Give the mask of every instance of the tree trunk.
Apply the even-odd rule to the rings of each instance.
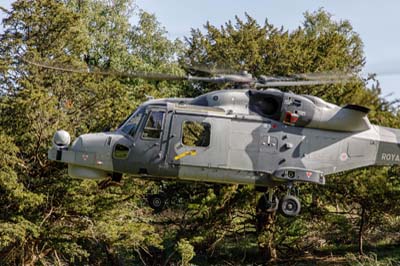
[[[31,248],[30,253],[28,250],[27,254],[24,259],[23,264],[25,266],[32,266],[36,265],[38,261],[39,261],[48,255],[52,250],[51,248],[45,249],[43,251],[38,254],[35,253],[35,246],[34,244]]]
[[[366,212],[365,214],[365,209],[366,208],[362,207],[361,217],[360,218],[360,222],[358,238],[358,250],[360,255],[364,255],[363,246],[363,237],[365,226],[365,218]]]
[[[261,197],[257,204],[256,215],[256,229],[258,238],[258,242],[259,254],[268,261],[277,260],[277,254],[276,249],[274,244],[275,218],[275,212],[267,212],[264,197]]]
[[[122,264],[122,263],[119,258],[118,254],[116,254],[115,250],[114,252],[114,248],[107,244],[104,245],[107,257],[108,265],[117,266],[121,266]]]

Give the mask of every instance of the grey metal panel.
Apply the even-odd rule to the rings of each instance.
[[[258,159],[259,151],[259,145],[260,141],[259,132],[260,123],[240,120],[231,120],[231,136],[229,144],[229,153],[228,166],[233,169],[249,170],[253,170],[256,168]]]
[[[179,165],[179,172],[178,179],[187,180],[189,180],[203,182],[210,181],[207,179],[209,179],[208,175],[209,169],[208,167],[200,166],[187,165],[183,164],[184,165]]]
[[[232,130],[229,145],[229,150],[234,151],[244,151],[246,150],[250,152],[259,152],[259,139],[258,136],[254,142],[254,140],[253,135],[252,137],[249,133],[239,132]]]
[[[281,139],[281,131],[274,131],[261,127],[260,131],[259,148],[259,153],[256,168],[257,171],[266,172],[271,173],[279,167],[279,163],[282,157],[280,156],[281,151],[280,147]]]
[[[309,169],[321,171],[325,174],[336,172],[339,170],[337,166],[340,164],[340,155],[347,151],[347,143],[344,142],[345,139],[352,135],[348,133],[331,132],[331,134],[326,134],[326,132],[322,130],[314,129],[306,129],[301,132],[304,134],[304,138],[301,144],[300,149],[300,156],[302,157],[301,161],[304,166],[304,168]]]
[[[340,140],[336,138],[328,136],[312,135],[306,137],[303,142],[305,148],[304,155],[305,157],[319,161],[329,160],[330,161],[335,162],[338,160],[339,148],[340,144],[339,143]]]
[[[218,167],[225,166],[227,162],[227,149],[229,141],[229,128],[230,120],[223,118],[207,118],[204,116],[196,116],[175,114],[172,123],[172,129],[174,136],[173,140],[171,140],[167,159],[169,163],[175,164],[192,166],[213,167]],[[186,121],[193,121],[209,123],[211,125],[210,136],[210,143],[208,147],[188,146],[182,144],[182,123]],[[188,155],[183,157],[178,160],[173,159],[178,155],[195,150],[196,155]],[[221,132],[227,132],[227,135],[221,134]]]
[[[212,119],[208,118],[203,121],[211,124],[211,140],[210,147],[208,151],[209,153],[208,158],[211,159],[210,166],[213,167],[219,167],[227,165],[228,155],[228,151],[231,135],[230,137],[231,127],[231,123],[230,119],[224,118],[214,118]]]
[[[247,170],[254,169],[253,167],[255,160],[254,160],[258,155],[257,151],[251,152],[245,152],[242,150],[230,150],[229,153],[229,160],[228,164],[230,168],[240,170]]]
[[[302,160],[302,162],[307,169],[313,169],[321,171],[326,175],[358,168],[374,164],[378,146],[377,135],[373,129],[359,133],[347,133],[331,132],[328,134],[332,137],[326,138],[326,142],[321,140],[325,139],[318,136],[324,131],[318,130],[310,129],[303,133],[307,136],[309,142],[316,140],[313,144],[309,145],[310,153],[309,155],[306,154]]]
[[[229,161],[228,166],[233,169],[236,169],[252,171],[258,171],[271,173],[278,166],[278,162],[281,160],[279,154],[279,141],[281,133],[278,131],[271,130],[271,124],[264,121],[256,122],[257,121],[232,120],[231,129],[232,127],[231,135],[231,139],[229,147]]]
[[[369,146],[370,144],[371,146],[371,140],[365,139],[354,139],[348,142],[348,147],[347,152],[349,157],[353,158],[357,158],[367,157],[368,155],[366,152]]]

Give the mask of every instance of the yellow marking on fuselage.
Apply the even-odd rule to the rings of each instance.
[[[189,150],[191,151],[186,151],[182,153],[175,156],[174,159],[175,160],[180,160],[180,159],[190,155],[191,156],[195,156],[197,155],[197,151],[195,150]]]

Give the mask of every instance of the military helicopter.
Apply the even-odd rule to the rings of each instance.
[[[281,87],[326,84],[340,82],[348,77],[329,78],[323,75],[305,74],[288,77],[253,77],[248,73],[220,75],[214,77],[178,76],[159,74],[97,72],[96,74],[160,80],[187,80],[231,84],[230,89],[209,92],[194,98],[151,99],[140,105],[115,131],[80,135],[70,145],[71,137],[66,131],[60,130],[55,133],[52,146],[48,153],[48,159],[68,164],[68,172],[71,177],[79,178],[100,179],[110,177],[118,181],[124,172],[146,178],[168,178],[177,180],[235,184],[252,184],[259,188],[264,186],[268,212],[280,211],[287,216],[297,216],[302,207],[296,195],[294,184],[302,181],[325,185],[325,176],[366,166],[400,164],[400,130],[372,125],[367,117],[369,108],[349,104],[342,107],[326,102],[318,97],[281,91],[275,88]],[[55,67],[32,62],[28,62],[37,66],[63,71],[88,73],[84,71]],[[162,207],[164,203],[161,196],[153,195],[150,204],[153,208]],[[280,199],[275,191],[278,186],[285,186],[288,192]]]

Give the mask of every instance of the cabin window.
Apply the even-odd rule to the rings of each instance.
[[[156,139],[160,138],[162,130],[164,116],[164,112],[162,111],[154,111],[150,113],[148,117],[144,128],[142,137],[144,138],[151,139]]]
[[[119,144],[118,143],[115,147],[113,154],[113,157],[117,159],[124,159],[128,157],[129,149],[129,148],[123,145]]]
[[[185,121],[183,124],[182,143],[187,146],[208,147],[210,143],[210,132],[211,126],[209,123],[192,121]]]

